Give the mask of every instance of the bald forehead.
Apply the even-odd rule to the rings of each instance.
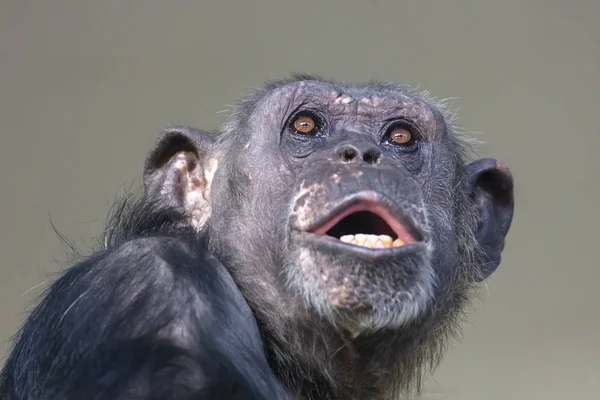
[[[419,101],[414,95],[410,94],[398,87],[391,86],[365,85],[356,86],[342,85],[327,82],[315,81],[299,81],[286,84],[278,88],[272,92],[271,96],[275,98],[284,98],[290,101],[295,99],[302,100],[317,101],[331,105],[348,105],[352,104],[356,107],[387,107]]]
[[[444,132],[442,114],[430,104],[415,94],[399,86],[374,84],[357,86],[343,85],[318,81],[298,81],[285,84],[276,88],[266,95],[262,102],[268,113],[286,113],[303,106],[320,109],[337,116],[343,116],[362,117],[377,120],[399,118],[408,118],[421,125],[429,132],[431,140]]]

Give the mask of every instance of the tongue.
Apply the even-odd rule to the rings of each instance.
[[[384,248],[401,247],[406,243],[399,239],[393,240],[389,235],[358,234],[354,235],[345,235],[340,237],[340,241],[345,243],[352,244],[364,247],[373,248]]]

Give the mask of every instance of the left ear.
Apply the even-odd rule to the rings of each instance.
[[[212,181],[218,165],[218,160],[215,148],[215,136],[207,132],[184,126],[176,126],[164,130],[156,141],[146,160],[144,170],[144,181],[145,195],[149,198],[159,200],[163,204],[177,208],[183,211],[189,219],[190,223],[198,229],[203,228],[212,213],[211,192]]]
[[[512,221],[514,209],[513,179],[511,174],[504,164],[494,159],[480,159],[466,166],[467,181],[471,196],[479,211],[480,217],[476,235],[478,241],[484,252],[484,261],[481,266],[480,280],[484,280],[492,274],[501,262],[501,254],[504,248],[505,238],[509,230]]]

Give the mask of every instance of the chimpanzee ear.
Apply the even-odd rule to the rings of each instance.
[[[512,221],[514,208],[513,179],[508,169],[499,161],[492,159],[480,159],[467,166],[467,180],[472,197],[480,213],[480,220],[477,232],[477,239],[484,252],[484,261],[481,267],[480,280],[486,279],[496,270],[501,260],[501,254],[504,248],[505,238],[509,230]]]
[[[214,148],[214,136],[206,132],[187,127],[172,127],[165,130],[160,134],[146,160],[144,170],[144,183],[145,195],[149,198],[157,200],[168,206],[179,208],[189,216],[192,223],[198,229],[202,228],[211,214],[211,204],[210,195],[212,180],[218,164]]]

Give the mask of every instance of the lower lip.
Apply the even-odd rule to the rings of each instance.
[[[324,244],[331,247],[364,254],[367,255],[379,255],[383,256],[386,255],[397,255],[411,253],[415,253],[424,250],[426,247],[426,243],[420,241],[418,242],[408,243],[402,246],[387,248],[371,248],[342,242],[337,238],[329,236],[297,231],[296,234],[301,236],[303,240]]]

